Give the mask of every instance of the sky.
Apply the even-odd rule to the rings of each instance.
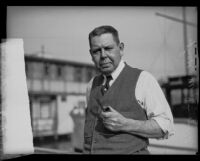
[[[117,29],[119,33],[120,41],[124,42],[125,46],[123,59],[130,65],[150,72],[158,79],[162,79],[170,76],[185,75],[183,29],[183,24],[157,15],[156,12],[180,19],[183,19],[183,8],[178,6],[174,7],[125,7],[115,7],[79,6],[9,6],[7,9],[7,38],[23,38],[24,42],[24,50],[25,54],[33,54],[41,51],[41,46],[44,45],[45,54],[52,57],[60,59],[93,64],[89,52],[88,34],[96,27],[102,25],[111,25]],[[192,47],[193,42],[197,41],[197,27],[187,25],[187,41],[188,48]],[[197,9],[194,7],[186,7],[186,21],[197,24]]]

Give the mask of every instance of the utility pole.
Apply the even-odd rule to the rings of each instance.
[[[183,30],[184,40],[184,44],[185,58],[185,67],[186,75],[190,74],[189,73],[188,64],[188,57],[187,42],[187,27],[186,23],[183,23]],[[186,14],[185,7],[183,7],[183,21],[186,22]]]
[[[183,24],[183,35],[184,43],[185,59],[185,71],[187,76],[189,74],[188,63],[188,57],[187,42],[187,25],[194,26],[192,27],[197,27],[197,24],[190,22],[186,21],[186,11],[185,9],[187,8],[183,7],[182,13],[183,15],[183,19],[178,19],[178,18],[166,15],[165,14],[157,13],[155,14],[158,16],[165,17],[163,18],[169,19],[173,21],[178,22]]]

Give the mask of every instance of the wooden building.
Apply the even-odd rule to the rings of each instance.
[[[30,104],[31,112],[31,117],[33,133],[34,137],[51,136],[55,136],[56,139],[60,135],[65,135],[73,132],[73,121],[69,113],[75,108],[86,108],[86,100],[85,96],[86,92],[86,86],[89,81],[97,72],[92,64],[88,64],[84,63],[68,61],[45,57],[34,56],[30,56],[26,55],[25,57],[26,73]]]

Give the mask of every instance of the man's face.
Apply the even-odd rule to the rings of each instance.
[[[91,42],[90,54],[91,54],[93,62],[94,62],[98,70],[102,73],[106,75],[111,74],[117,67],[121,59],[123,51],[123,47],[124,47],[122,43],[118,44],[116,42],[113,37],[113,35],[109,33],[106,33],[99,36],[92,37]]]

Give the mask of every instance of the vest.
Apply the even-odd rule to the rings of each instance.
[[[97,100],[98,99],[105,105],[109,105],[124,116],[128,118],[139,120],[148,120],[145,112],[138,103],[135,97],[135,89],[138,78],[141,72],[142,71],[136,68],[133,68],[125,64],[125,66],[117,78],[112,85],[104,95],[102,95],[101,90],[103,79],[101,75],[96,76],[93,81],[88,104],[86,111],[86,115],[84,131],[84,151],[83,149],[84,154],[132,154],[143,148],[147,147],[148,143],[148,139],[140,136],[124,132],[113,132],[104,126],[102,120],[99,116],[101,110]]]

